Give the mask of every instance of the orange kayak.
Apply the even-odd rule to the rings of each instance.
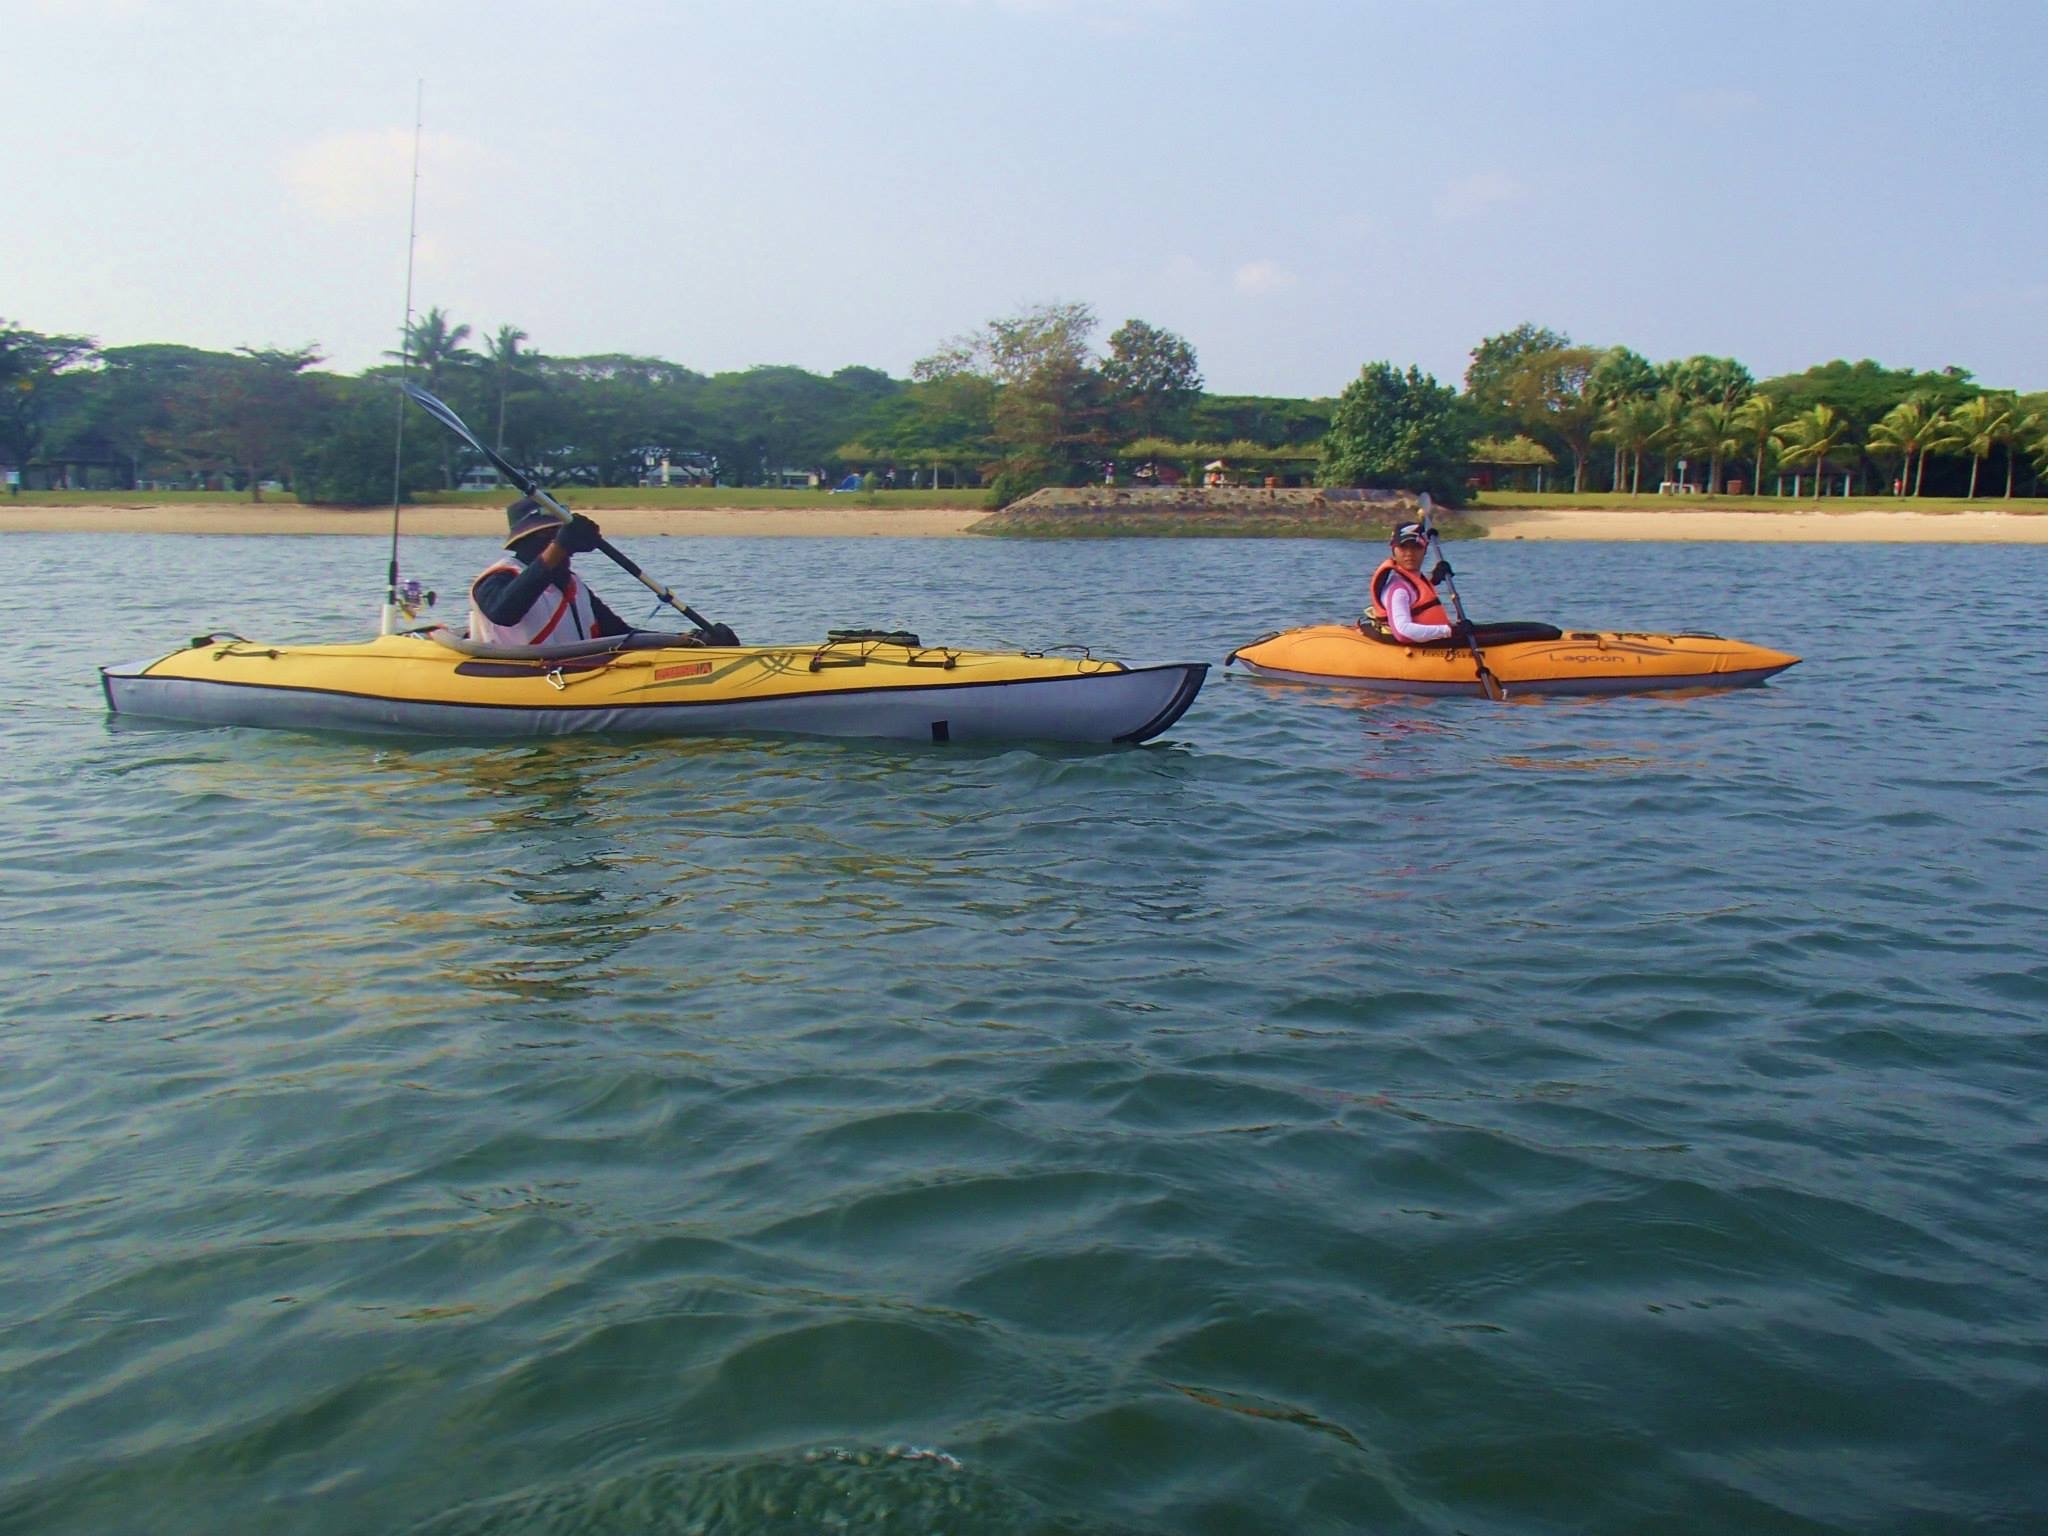
[[[1545,624],[1494,625],[1497,640],[1481,625],[1478,637],[1485,662],[1507,697],[1541,694],[1594,694],[1754,686],[1798,663],[1796,656],[1748,643],[1705,634],[1561,631]],[[1256,676],[1298,682],[1330,684],[1401,694],[1484,696],[1472,650],[1462,646],[1401,644],[1369,635],[1355,626],[1331,624],[1271,634],[1233,651],[1224,664],[1240,664]]]

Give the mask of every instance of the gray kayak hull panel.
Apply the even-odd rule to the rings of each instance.
[[[1192,703],[1207,674],[1207,663],[1181,663],[1049,678],[843,690],[731,701],[678,701],[597,707],[500,705],[408,700],[347,692],[147,675],[147,662],[101,669],[107,705],[115,714],[197,724],[439,738],[536,738],[600,732],[646,736],[718,736],[765,733],[928,741],[1053,741],[1103,744],[1144,742],[1169,728]]]

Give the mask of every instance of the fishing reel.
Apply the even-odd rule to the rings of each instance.
[[[423,608],[434,606],[437,596],[436,592],[424,588],[418,579],[407,579],[397,583],[392,590],[394,605],[405,618],[410,620],[418,617]]]

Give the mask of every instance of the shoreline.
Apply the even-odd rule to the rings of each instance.
[[[1564,508],[1481,509],[1460,514],[1495,540],[1575,540],[1751,542],[2048,543],[2048,516],[1975,508],[1954,511],[1852,510],[1755,511],[1668,507],[1660,509]],[[959,537],[992,514],[981,508],[910,507],[720,508],[591,507],[585,509],[614,537]],[[391,526],[389,508],[346,510],[288,503],[94,506],[12,506],[0,500],[0,532],[386,536]],[[505,525],[501,508],[430,505],[405,509],[400,530],[408,537],[502,537]]]
[[[1981,508],[1947,511],[1857,509],[1838,512],[1812,506],[1797,511],[1733,510],[1688,507],[1655,509],[1583,508],[1504,508],[1464,513],[1486,529],[1488,539],[1802,543],[2048,543],[2048,516]]]
[[[932,507],[700,508],[608,508],[595,504],[575,507],[600,521],[607,537],[947,537],[960,535],[989,514],[984,509]],[[0,500],[0,531],[250,535],[390,535],[391,509],[343,509],[294,503],[94,506],[10,506]],[[502,506],[423,505],[403,509],[402,536],[503,538],[507,528]]]

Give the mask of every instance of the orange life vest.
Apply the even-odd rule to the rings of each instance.
[[[1374,626],[1390,633],[1388,610],[1382,600],[1382,595],[1389,580],[1399,579],[1408,585],[1412,593],[1411,620],[1414,624],[1449,625],[1452,621],[1432,583],[1419,572],[1403,572],[1390,557],[1373,572],[1369,585],[1368,621]]]

